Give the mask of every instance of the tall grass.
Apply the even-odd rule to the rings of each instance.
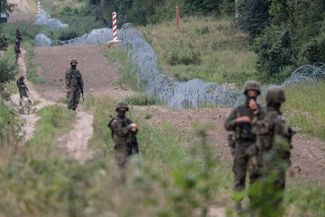
[[[158,53],[161,67],[172,75],[181,80],[187,80],[195,78],[199,78],[208,81],[221,83],[226,82],[241,84],[245,82],[248,78],[256,78],[257,74],[255,68],[255,64],[256,56],[253,52],[249,50],[249,43],[246,35],[237,29],[231,19],[223,19],[212,17],[203,18],[197,17],[184,18],[180,30],[177,30],[174,22],[168,22],[158,25],[143,27],[141,29],[147,39]]]
[[[292,125],[301,129],[303,133],[318,137],[325,140],[325,95],[323,94],[325,89],[325,82],[323,81],[317,83],[313,85],[307,84],[303,84],[289,88],[288,87],[287,94],[287,101],[284,106],[285,115],[288,117]]]
[[[104,56],[106,56],[108,60],[116,69],[119,73],[120,78],[119,76],[118,85],[122,88],[123,88],[125,84],[127,87],[134,89],[132,90],[141,90],[141,86],[138,80],[137,76],[135,72],[136,69],[134,65],[128,57],[127,53],[124,49],[120,48],[111,48],[109,49],[105,49],[104,52]]]
[[[74,119],[74,113],[71,111],[59,106],[50,106],[40,110],[38,113],[41,119],[37,122],[35,132],[33,137],[29,142],[28,140],[28,145],[36,147],[43,146],[49,146],[53,145],[57,143],[56,137],[60,132],[62,133],[70,128]]]

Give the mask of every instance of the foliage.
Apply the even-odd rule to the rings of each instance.
[[[242,84],[248,79],[252,78],[256,79],[256,75],[255,62],[256,58],[255,53],[249,50],[249,43],[247,35],[237,29],[231,19],[219,19],[212,17],[203,18],[197,17],[189,17],[183,19],[180,30],[175,30],[175,22],[168,22],[157,25],[142,27],[141,29],[147,41],[149,41],[157,53],[159,64],[164,71],[180,80],[188,80],[198,78],[208,82],[214,82],[221,83],[226,82]]]
[[[15,5],[8,2],[8,0],[0,0],[0,13],[4,13],[2,12],[9,14],[11,12],[12,12],[13,9]]]
[[[143,106],[147,106],[161,104],[161,102],[157,99],[153,97],[141,93],[133,96],[126,97],[125,100],[128,104],[133,105]]]
[[[254,38],[258,35],[269,25],[270,21],[269,9],[272,1],[270,0],[241,0],[238,5],[239,11],[239,16],[237,20],[237,22],[240,28],[249,33],[250,37]]]
[[[63,132],[68,129],[71,125],[74,118],[74,113],[71,111],[59,106],[50,106],[39,110],[38,114],[41,118],[37,123],[35,132],[33,138],[27,144],[36,147],[43,145],[44,146],[49,146],[55,144],[55,140],[57,132]]]
[[[11,80],[15,78],[15,76],[17,73],[16,66],[14,64],[10,63],[8,59],[2,58],[0,60],[0,84],[2,84]]]
[[[325,140],[325,113],[324,109],[325,103],[325,98],[324,94],[319,94],[324,92],[325,88],[325,82],[321,82],[314,85],[303,84],[287,89],[287,101],[285,104],[284,110],[292,125],[301,129],[303,133],[318,137]]]
[[[127,53],[124,49],[120,48],[112,48],[108,49],[104,49],[104,56],[106,56],[107,57],[109,62],[112,63],[115,68],[119,71],[119,75],[118,84],[123,90],[125,85],[130,88],[134,90],[140,90],[141,88],[138,78],[135,72],[136,69],[131,61],[128,57]]]
[[[294,64],[294,56],[291,39],[289,32],[276,27],[273,28],[269,28],[264,34],[264,35],[258,38],[255,43],[255,50],[258,55],[257,64],[259,70],[265,72],[265,77],[270,78],[280,73],[284,67]]]

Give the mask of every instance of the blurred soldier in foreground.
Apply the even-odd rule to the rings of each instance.
[[[68,109],[76,110],[80,100],[80,96],[81,94],[83,99],[84,99],[83,94],[83,89],[84,85],[81,73],[80,72],[76,67],[77,65],[77,61],[75,60],[71,60],[71,68],[66,72],[65,77],[65,83],[67,92],[68,104]]]
[[[292,128],[288,127],[288,124],[286,120],[282,115],[280,110],[281,106],[285,101],[285,93],[280,87],[274,86],[269,89],[266,96],[267,110],[263,119],[255,121],[253,125],[253,130],[256,134],[256,143],[258,148],[258,152],[257,156],[259,168],[262,175],[254,190],[256,198],[255,205],[258,210],[259,217],[279,217],[283,216],[284,212],[282,205],[284,195],[286,172],[291,163],[290,160],[291,140],[295,132]]]
[[[124,169],[127,163],[130,156],[138,153],[138,145],[136,135],[138,131],[137,125],[130,120],[130,119],[126,117],[126,113],[129,109],[127,103],[123,102],[119,102],[116,108],[117,116],[108,123],[108,127],[112,130],[111,131],[112,138],[114,142],[115,156],[117,163],[120,169]]]
[[[247,81],[244,88],[244,93],[246,100],[244,104],[234,108],[226,120],[225,125],[226,130],[233,132],[228,136],[229,142],[229,146],[231,147],[234,159],[233,163],[234,183],[234,189],[237,195],[236,198],[235,208],[238,213],[242,211],[241,201],[243,198],[242,194],[245,188],[246,180],[246,175],[248,171],[249,177],[252,184],[257,178],[257,174],[254,170],[255,166],[251,166],[252,159],[256,159],[256,155],[257,151],[255,141],[256,143],[256,135],[252,131],[252,123],[254,119],[258,119],[263,116],[263,110],[256,100],[261,91],[260,90],[260,84],[255,81]]]
[[[23,99],[24,97],[28,98],[28,102],[31,103],[31,102],[30,98],[29,100],[28,89],[26,85],[24,80],[26,79],[24,78],[26,77],[22,76],[18,79],[17,79],[16,83],[19,91],[20,97],[19,103],[21,107],[22,105]]]
[[[16,40],[14,48],[15,54],[16,56],[15,63],[18,67],[18,60],[21,53],[20,47],[19,43],[20,44],[18,40]]]

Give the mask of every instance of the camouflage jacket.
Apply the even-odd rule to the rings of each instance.
[[[71,90],[74,91],[79,91],[83,92],[84,83],[83,82],[82,76],[79,70],[77,69],[68,69],[65,75],[65,82],[66,88]]]
[[[256,133],[256,144],[260,154],[263,155],[263,161],[268,163],[284,161],[290,164],[290,150],[292,149],[291,142],[291,138],[293,134],[290,127],[289,128],[287,122],[281,113],[271,108],[268,108],[266,113],[263,119],[258,120],[254,121],[253,126],[253,132]]]
[[[125,117],[126,118],[115,117],[108,123],[108,127],[111,129],[112,137],[113,140],[115,144],[115,147],[120,146],[124,146],[129,149],[134,149],[135,152],[138,152],[138,146],[136,138],[137,130],[136,132],[132,132],[130,131],[131,127],[130,126],[133,122],[129,119]]]
[[[234,134],[236,141],[255,141],[255,135],[252,131],[252,125],[248,123],[242,123],[238,124],[237,125],[236,120],[238,117],[247,116],[253,121],[255,119],[259,119],[263,116],[264,112],[264,110],[259,104],[258,106],[258,110],[256,114],[255,114],[250,110],[246,104],[237,107],[232,110],[230,114],[227,118],[224,126],[227,131],[231,131],[235,133]]]
[[[19,78],[16,82],[18,89],[20,93],[26,93],[24,92],[28,91],[28,89],[24,81],[20,79]]]
[[[20,47],[17,45],[15,45],[14,48],[15,53],[21,53]]]

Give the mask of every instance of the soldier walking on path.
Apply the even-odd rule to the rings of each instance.
[[[18,40],[17,39],[14,47],[15,54],[16,56],[15,63],[18,67],[18,60],[21,53],[20,44]]]
[[[29,103],[31,103],[31,100],[29,98],[28,91],[29,91],[25,83],[25,78],[26,77],[22,76],[18,79],[17,79],[16,83],[19,91],[20,98],[19,102],[21,107],[22,105],[23,99],[24,97],[28,98]]]
[[[229,141],[229,144],[232,149],[233,157],[234,189],[236,194],[238,194],[235,204],[235,208],[238,213],[242,212],[241,200],[243,199],[243,190],[245,189],[246,179],[246,174],[249,173],[249,177],[252,184],[256,180],[258,176],[251,165],[253,157],[256,157],[256,137],[252,130],[252,123],[255,118],[262,117],[263,111],[262,107],[256,102],[257,98],[261,91],[259,82],[253,81],[247,81],[244,88],[244,95],[246,96],[246,100],[244,104],[234,108],[230,114],[227,118],[225,123],[225,127],[227,131],[231,131],[231,141]]]
[[[264,118],[254,122],[253,126],[253,130],[256,134],[256,143],[258,148],[258,152],[257,156],[259,168],[261,172],[261,177],[256,189],[254,189],[255,195],[254,205],[258,210],[259,217],[282,217],[284,213],[284,208],[282,205],[284,194],[286,179],[286,172],[291,163],[290,161],[291,139],[295,132],[292,128],[288,127],[288,124],[286,120],[283,116],[280,110],[281,106],[285,101],[285,93],[280,87],[274,86],[269,89],[266,96],[267,109]]]
[[[84,86],[84,84],[81,73],[80,72],[76,67],[77,65],[77,61],[75,60],[71,60],[70,65],[71,63],[71,68],[67,70],[66,74],[65,75],[65,83],[67,92],[68,104],[68,109],[76,110],[80,100],[80,96],[81,94],[83,99],[84,99],[83,94],[84,94],[83,90]]]
[[[115,156],[117,164],[120,169],[125,170],[128,160],[130,156],[138,153],[138,145],[136,135],[138,131],[137,125],[130,120],[130,119],[126,117],[126,113],[129,109],[127,103],[123,102],[119,102],[116,108],[117,116],[108,123],[108,127],[112,130],[111,131],[112,138],[114,142]],[[125,176],[124,173],[122,179],[125,180]],[[126,171],[122,171],[122,173],[124,172]]]
[[[16,41],[18,41],[18,42],[19,48],[22,40],[22,36],[19,30],[19,28],[17,28],[16,31]]]

